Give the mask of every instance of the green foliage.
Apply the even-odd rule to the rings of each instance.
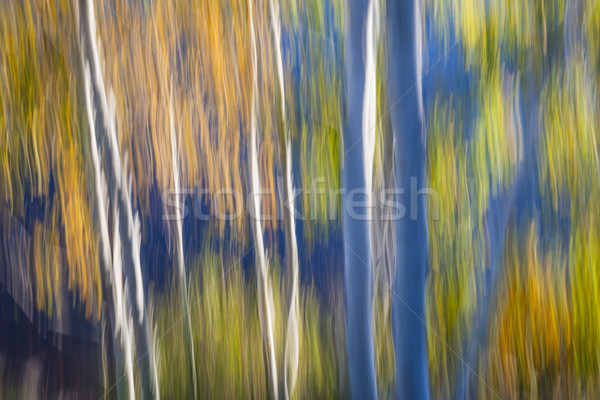
[[[429,60],[433,80],[437,69],[455,70],[447,58],[454,57],[469,81],[464,92],[438,78],[428,97],[427,183],[437,194],[437,202],[429,203],[429,273],[426,292],[430,383],[433,397],[450,397],[468,361],[480,379],[471,378],[469,389],[482,397],[491,396],[488,385],[502,397],[593,397],[600,392],[600,276],[599,147],[600,107],[600,1],[426,0],[424,18],[429,26],[427,41],[447,55],[441,60]],[[168,107],[172,88],[183,187],[200,184],[213,194],[221,188],[247,191],[245,160],[252,90],[247,3],[231,1],[136,2],[118,1],[96,3],[106,80],[115,93],[120,148],[133,176],[134,203],[147,223],[153,211],[150,191],[172,186]],[[33,281],[32,304],[52,318],[59,305],[72,300],[58,297],[63,283],[84,303],[87,317],[101,317],[102,291],[97,251],[99,236],[93,207],[86,125],[82,118],[80,62],[73,1],[3,1],[0,8],[0,201],[18,221],[24,218],[28,201],[54,198],[27,230],[32,239]],[[284,51],[286,102],[297,186],[306,188],[300,198],[307,252],[317,241],[325,241],[340,222],[340,166],[344,115],[343,60],[344,1],[288,0],[281,2],[283,34],[289,42]],[[192,255],[189,297],[200,396],[220,398],[267,397],[266,364],[260,331],[254,274],[245,274],[232,257],[205,247],[201,256]],[[311,285],[303,285],[300,298],[300,356],[296,398],[326,398],[347,396],[341,285],[330,288],[332,300],[322,300]],[[261,145],[259,149],[261,182],[272,194],[264,197],[263,213],[276,216],[277,127],[278,94],[268,2],[260,2],[255,10],[260,64],[259,68]],[[162,394],[165,398],[192,396],[179,290],[174,283],[153,297]],[[510,196],[526,159],[538,168],[540,207],[522,221],[511,220],[498,243],[490,243],[487,215],[493,198]],[[395,376],[389,287],[374,291],[374,324],[378,387],[381,397],[393,396]],[[376,174],[389,172],[391,132],[388,112],[397,99],[388,99],[385,85],[385,38],[383,34],[378,51]],[[286,294],[278,259],[271,264],[278,365],[282,365]],[[247,219],[241,218],[229,225],[212,219],[206,228],[211,241],[230,240],[218,249],[248,245]],[[223,213],[243,214],[245,198],[220,197],[210,207]],[[2,396],[11,397],[20,391],[12,375],[2,370]],[[490,295],[484,334],[475,332],[484,294]],[[265,227],[269,247],[277,248],[277,219]],[[494,287],[486,287],[485,272],[497,261]],[[481,340],[481,354],[469,355],[469,343]],[[57,246],[65,248],[65,269],[58,264]],[[499,260],[491,260],[492,246],[500,252]],[[155,234],[145,225],[144,241]],[[512,213],[521,205],[507,204]]]
[[[468,169],[470,154],[464,141],[460,109],[452,99],[446,103],[438,99],[433,106],[429,122],[428,165],[429,183],[439,198],[439,202],[430,202],[429,214],[430,218],[429,231],[431,272],[427,282],[427,320],[431,328],[428,335],[430,374],[433,391],[436,395],[451,393],[459,373],[463,367],[453,352],[467,356],[463,352],[465,338],[470,337],[473,328],[472,323],[476,310],[477,288],[482,276],[482,244],[476,241],[481,239],[481,215],[472,211],[471,197],[475,197],[469,184],[472,178]],[[432,218],[438,212],[439,219]],[[482,174],[485,180],[488,175]]]
[[[337,0],[323,2],[310,0],[297,2],[284,2],[282,9],[285,21],[290,21],[286,28],[290,37],[289,56],[286,64],[289,68],[286,75],[287,105],[295,146],[298,150],[293,152],[294,157],[299,156],[300,173],[298,186],[305,188],[300,198],[303,215],[306,219],[305,236],[310,248],[317,241],[327,240],[330,227],[338,224],[341,209],[340,197],[335,191],[341,187],[340,170],[343,111],[342,60],[341,22],[343,13],[341,3]],[[333,13],[333,18],[327,16]]]
[[[242,397],[265,398],[268,394],[266,368],[259,322],[255,280],[252,275],[246,277],[235,257],[219,255],[207,250],[193,262],[195,268],[190,280],[189,300],[194,339],[195,359],[198,366],[198,381],[200,398],[238,398]],[[343,348],[343,333],[335,329],[332,307],[322,305],[312,287],[301,288],[300,299],[300,354],[298,378],[294,394],[298,398],[335,398],[340,396],[339,361],[338,349]],[[188,354],[183,340],[184,330],[183,310],[177,288],[173,287],[163,294],[159,294],[154,298],[160,366],[159,377],[162,395],[168,398],[186,398],[194,394],[188,371]],[[273,292],[275,316],[275,334],[278,363],[283,361],[283,329],[287,314],[284,307],[283,290],[278,265],[273,265]]]

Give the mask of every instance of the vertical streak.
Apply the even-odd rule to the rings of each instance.
[[[177,245],[178,267],[179,282],[183,307],[186,321],[186,339],[190,358],[192,379],[194,391],[194,398],[197,399],[197,382],[194,347],[193,340],[193,333],[189,306],[187,282],[184,257],[182,222],[181,207],[176,207],[176,220],[175,233]],[[177,158],[178,160],[178,149],[174,122],[172,102],[172,85],[170,89],[169,102],[170,134],[171,140],[173,178],[174,182],[174,189],[177,196],[180,196],[179,172]]]
[[[284,362],[286,370],[284,372],[284,384],[285,398],[289,399],[294,390],[298,371],[299,345],[298,306],[299,275],[298,254],[294,212],[295,208],[292,169],[291,135],[286,121],[285,106],[285,91],[281,50],[281,27],[279,9],[274,0],[270,0],[271,25],[275,41],[275,53],[278,79],[280,90],[282,126],[283,131],[278,136],[279,140],[280,164],[284,170],[283,183],[285,192],[283,209],[284,215],[285,252],[288,274],[291,274],[291,283],[288,316],[285,340]],[[290,376],[288,381],[288,371]]]
[[[135,398],[134,378],[133,369],[133,354],[132,333],[133,329],[131,319],[127,311],[129,307],[126,294],[123,296],[125,290],[129,290],[123,286],[122,259],[122,254],[121,243],[119,234],[119,225],[116,207],[113,205],[113,214],[115,223],[113,237],[113,259],[112,263],[114,273],[113,290],[116,300],[116,317],[115,325],[116,333],[119,334],[121,346],[126,350],[124,353],[124,359],[119,359],[118,367],[122,362],[124,371],[117,370],[118,374],[116,378],[120,381],[123,371],[127,377],[129,392],[129,399]]]
[[[347,89],[347,116],[344,129],[344,156],[342,170],[342,179],[343,189],[346,193],[342,203],[343,213],[342,223],[344,242],[344,280],[346,296],[346,342],[351,393],[354,399],[377,399],[377,389],[375,371],[372,314],[372,265],[370,223],[371,212],[365,215],[356,215],[352,202],[358,200],[355,195],[364,196],[371,202],[372,169],[374,141],[364,133],[372,126],[366,127],[373,117],[372,112],[373,99],[368,99],[372,93],[366,73],[366,68],[371,78],[374,73],[374,63],[369,67],[364,53],[365,45],[372,54],[373,0],[355,0],[349,2],[344,41],[344,49]]]
[[[120,219],[119,223],[120,239],[124,242],[123,251],[127,281],[133,283],[126,288],[129,299],[135,328],[136,344],[138,348],[138,360],[141,368],[142,396],[159,398],[159,391],[154,349],[151,342],[148,320],[145,310],[144,294],[140,261],[140,234],[139,219],[133,215],[130,196],[125,173],[122,169],[116,131],[115,100],[112,91],[108,92],[104,82],[103,73],[100,62],[96,32],[96,24],[93,3],[89,0],[80,0],[79,7],[82,38],[82,46],[86,47],[82,53],[86,54],[89,60],[94,90],[99,103],[100,113],[99,117],[106,141],[105,164],[108,171],[110,197],[117,208]]]
[[[103,267],[103,284],[108,293],[108,305],[115,342],[115,354],[117,362],[118,378],[123,369],[127,377],[127,390],[129,398],[135,398],[135,392],[132,363],[132,349],[129,328],[124,319],[124,310],[122,300],[122,273],[120,263],[120,246],[115,245],[113,251],[116,262],[111,259],[111,249],[106,212],[107,208],[106,201],[106,186],[100,164],[95,129],[91,87],[91,79],[89,66],[84,60],[82,51],[82,63],[84,67],[84,88],[88,123],[89,127],[91,156],[95,181],[95,192],[100,225],[101,241],[101,263]],[[117,384],[119,394],[123,391]],[[116,242],[118,238],[116,231],[114,237]],[[124,361],[124,366],[120,365]]]
[[[366,47],[365,70],[365,79],[362,118],[362,135],[364,143],[363,150],[363,159],[365,175],[365,189],[369,196],[370,207],[367,209],[369,225],[371,251],[373,263],[373,277],[377,276],[377,261],[380,250],[384,248],[384,241],[378,240],[379,218],[382,216],[373,213],[374,207],[376,206],[373,189],[374,160],[375,152],[375,145],[377,137],[377,101],[376,84],[377,80],[376,61],[376,54],[378,43],[379,19],[379,8],[378,0],[370,0],[367,13],[366,28]],[[373,290],[375,295],[377,290],[376,280],[374,280]]]
[[[426,133],[421,80],[423,56],[423,37],[419,0],[411,0],[400,2],[389,0],[387,4],[387,29],[388,85],[391,100],[402,99],[401,103],[390,113],[395,140],[396,188],[410,191],[410,214],[396,220],[396,275],[393,287],[396,293],[393,304],[393,325],[396,374],[396,397],[429,399],[427,336],[425,326],[425,297],[428,250],[427,217],[424,195],[418,190],[425,185],[426,151]]]
[[[376,109],[377,102],[376,93],[376,51],[378,43],[379,19],[379,8],[377,0],[370,0],[367,13],[366,32],[366,51],[365,74],[362,132],[364,143],[363,150],[364,152],[363,157],[365,176],[365,187],[368,194],[372,196],[373,167],[376,136],[375,125],[377,124]]]
[[[252,10],[252,0],[248,0],[248,8],[250,23],[252,54],[252,80],[251,125],[251,147],[249,156],[252,194],[251,199],[254,215],[251,219],[255,244],[255,252],[259,306],[259,312],[263,334],[267,347],[268,369],[269,379],[271,383],[272,396],[277,399],[278,393],[277,372],[273,328],[273,322],[274,316],[272,315],[268,276],[260,217],[260,200],[256,197],[260,190],[257,144],[257,101],[256,97],[258,92],[257,71],[257,53]]]

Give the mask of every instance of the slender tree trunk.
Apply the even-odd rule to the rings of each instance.
[[[370,212],[360,215],[356,215],[350,201],[371,202],[371,195],[367,190],[371,190],[373,157],[369,138],[365,137],[365,122],[368,118],[365,108],[365,98],[369,97],[369,92],[365,97],[365,71],[366,63],[363,57],[363,47],[366,41],[364,33],[367,28],[368,1],[364,0],[356,0],[349,3],[345,36],[345,61],[347,85],[347,118],[344,133],[344,151],[342,177],[344,196],[343,206],[344,264],[344,275],[346,299],[346,330],[348,362],[352,397],[356,399],[373,399],[377,397],[374,362],[372,315],[372,267],[370,243]]]
[[[177,249],[178,265],[178,274],[182,305],[184,310],[186,328],[186,345],[190,360],[189,373],[191,374],[194,392],[194,398],[197,399],[197,379],[192,325],[189,305],[187,280],[184,256],[182,222],[181,207],[176,207],[175,230],[175,237]],[[180,190],[178,161],[178,147],[176,137],[172,104],[172,87],[171,87],[169,99],[170,132],[171,140],[173,177],[175,194],[180,199],[181,194]]]
[[[427,223],[424,194],[418,193],[418,186],[425,187],[426,134],[422,98],[421,76],[422,70],[422,37],[419,4],[418,0],[401,1],[388,1],[388,66],[387,70],[390,104],[395,107],[391,112],[392,126],[395,137],[395,153],[397,180],[397,186],[410,196],[409,214],[396,221],[396,276],[394,288],[393,320],[396,369],[396,397],[401,398],[429,399],[425,305],[426,266],[428,251]]]
[[[273,302],[271,296],[272,292],[269,278],[262,233],[261,214],[260,184],[258,160],[257,130],[258,120],[258,91],[257,50],[252,9],[252,0],[248,0],[248,8],[250,24],[252,55],[252,80],[251,130],[249,162],[251,195],[250,200],[253,215],[250,216],[254,241],[255,263],[257,278],[259,313],[263,338],[266,347],[268,376],[272,397],[278,398],[278,383],[273,326],[274,324],[274,312],[272,308]]]
[[[285,216],[285,230],[286,242],[285,246],[287,269],[290,276],[291,284],[289,298],[289,306],[286,333],[285,356],[285,361],[286,371],[284,377],[286,399],[289,399],[293,393],[297,377],[299,357],[299,272],[297,242],[295,233],[294,200],[291,169],[291,141],[288,137],[285,143],[284,156],[280,159],[285,167],[285,171],[283,181],[285,188],[287,206],[288,210],[284,210]]]
[[[394,172],[393,143],[391,129],[382,129],[381,135],[376,139],[380,140],[380,148],[385,150],[379,152],[376,164],[380,166],[374,178],[373,187],[374,195],[373,214],[371,232],[372,232],[371,245],[373,257],[373,290],[373,305],[378,301],[379,291],[383,289],[381,296],[382,306],[382,326],[386,326],[391,306],[392,294],[392,286],[395,275],[395,247],[396,243],[395,234],[394,209],[385,203],[390,201],[388,194],[394,189],[396,180]]]
[[[127,298],[123,296],[124,292],[122,265],[122,253],[116,207],[113,205],[113,214],[115,222],[113,236],[113,257],[112,264],[114,273],[113,286],[113,295],[116,300],[115,337],[120,340],[120,344],[125,350],[118,359],[116,373],[117,385],[117,389],[120,398],[124,398],[135,399],[133,363],[133,351],[132,322],[128,311],[130,308]],[[120,388],[123,375],[127,377],[127,395],[125,395],[125,388]]]
[[[78,4],[79,20],[82,37],[81,41],[83,54],[89,61],[93,91],[96,105],[98,124],[102,130],[101,140],[104,148],[104,160],[107,171],[108,187],[109,195],[118,211],[117,211],[121,242],[124,244],[122,255],[124,259],[125,274],[128,284],[125,290],[128,294],[133,320],[133,329],[135,333],[142,388],[142,394],[144,398],[159,397],[158,380],[154,354],[144,299],[144,293],[140,262],[140,244],[139,221],[133,213],[125,171],[122,169],[117,139],[113,92],[105,88],[103,73],[101,68],[97,42],[96,24],[93,5],[90,0],[80,0]]]
[[[278,3],[274,0],[270,0],[271,24],[275,42],[276,64],[280,91],[281,113],[281,129],[278,136],[279,140],[279,155],[280,163],[283,173],[284,196],[283,201],[285,248],[286,265],[290,283],[289,294],[289,305],[284,350],[284,394],[286,399],[290,398],[293,392],[297,378],[299,351],[299,325],[298,321],[299,311],[298,295],[299,287],[299,276],[298,255],[294,211],[294,193],[292,173],[292,160],[291,135],[286,121],[285,98],[285,90],[281,49],[281,27]]]
[[[113,336],[117,377],[117,391],[120,398],[135,398],[135,393],[132,363],[132,348],[129,327],[125,319],[125,314],[122,299],[123,288],[122,281],[122,273],[120,265],[120,246],[113,246],[112,252],[115,259],[119,263],[113,262],[111,255],[111,247],[108,230],[106,190],[105,176],[100,164],[96,136],[92,95],[92,83],[88,64],[83,57],[82,50],[82,62],[87,116],[90,136],[90,150],[95,181],[95,197],[101,236],[100,245],[103,288],[107,299],[109,317]],[[119,378],[124,375],[128,376],[126,382]],[[116,231],[114,236],[116,242],[118,238]]]

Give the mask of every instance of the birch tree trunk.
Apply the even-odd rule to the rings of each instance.
[[[193,333],[189,305],[187,279],[184,256],[182,225],[183,217],[181,213],[181,208],[176,206],[175,231],[175,239],[177,248],[178,268],[178,274],[182,305],[184,309],[186,337],[186,346],[189,353],[190,361],[190,372],[192,379],[195,400],[197,397],[197,379],[193,338]],[[172,86],[171,86],[169,98],[169,113],[172,159],[173,179],[176,196],[180,199],[179,204],[181,203],[181,198],[179,178],[178,155],[178,148],[174,120],[172,102]]]
[[[115,353],[117,381],[117,390],[119,398],[135,398],[135,392],[132,359],[132,349],[129,325],[126,321],[122,296],[123,292],[122,272],[120,261],[120,246],[117,232],[114,233],[115,244],[112,249],[112,256],[108,229],[106,187],[105,176],[100,164],[96,135],[91,87],[92,87],[89,65],[84,59],[82,51],[82,62],[84,81],[84,90],[90,137],[90,150],[95,181],[95,198],[100,228],[100,262],[103,273],[102,278],[104,291],[107,299],[109,320],[111,324]],[[120,378],[125,375],[127,377],[125,386]]]
[[[252,0],[248,0],[248,9],[250,25],[252,65],[252,87],[250,152],[248,156],[251,192],[250,201],[251,213],[250,217],[254,242],[255,264],[257,279],[259,314],[264,343],[266,347],[267,365],[267,373],[272,397],[278,398],[278,383],[273,326],[274,324],[274,316],[271,284],[269,278],[262,233],[261,215],[260,184],[258,160],[258,140],[257,136],[258,114],[258,90],[257,49],[252,8]]]
[[[144,294],[140,262],[140,245],[139,220],[133,213],[125,171],[122,169],[116,133],[115,107],[113,93],[106,89],[102,70],[100,64],[99,48],[96,30],[96,24],[93,5],[90,0],[79,0],[78,5],[82,52],[89,62],[93,90],[98,121],[97,126],[101,128],[101,133],[99,137],[104,149],[104,161],[107,171],[109,197],[117,211],[120,239],[123,246],[122,256],[124,260],[123,264],[126,278],[125,290],[127,294],[133,319],[133,329],[136,338],[137,360],[139,366],[142,389],[142,397],[147,398],[159,398],[158,379],[154,353],[152,345],[147,313],[145,309]]]
[[[278,135],[279,141],[279,157],[283,175],[284,197],[283,201],[285,248],[286,265],[290,283],[289,294],[289,305],[284,350],[284,394],[286,399],[290,398],[294,390],[298,369],[299,347],[299,328],[298,324],[299,308],[298,298],[299,284],[299,277],[298,254],[294,213],[295,207],[292,168],[291,135],[286,121],[285,98],[285,90],[281,49],[281,24],[278,4],[274,0],[270,0],[271,23],[275,44],[275,54],[278,79],[280,90],[281,116],[280,131]]]

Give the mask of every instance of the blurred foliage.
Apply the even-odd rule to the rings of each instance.
[[[299,166],[298,186],[305,189],[301,194],[301,214],[305,219],[305,234],[309,247],[316,241],[327,241],[331,225],[336,228],[341,210],[341,197],[335,191],[340,188],[340,164],[342,145],[343,100],[344,92],[342,85],[343,60],[342,1],[334,0],[324,2],[312,0],[291,1],[285,0],[282,4],[282,9],[285,37],[288,42],[284,49],[284,62],[287,67],[286,80],[287,95],[286,100],[292,134],[298,150],[294,152],[294,157],[299,157],[296,162]]]
[[[430,176],[430,185],[439,195],[439,204],[430,201],[430,220],[434,212],[439,212],[440,219],[432,221],[429,226],[431,271],[427,284],[427,315],[431,330],[436,333],[429,335],[428,345],[432,387],[436,389],[441,388],[441,393],[450,393],[462,368],[460,361],[449,350],[461,351],[464,346],[464,338],[471,336],[477,298],[477,283],[481,278],[481,267],[483,259],[481,239],[481,214],[471,210],[479,205],[471,197],[476,198],[477,194],[473,192],[469,183],[475,177],[469,176],[467,143],[464,142],[460,109],[451,98],[447,105],[437,100],[432,109],[429,126],[429,148],[427,169]],[[470,206],[473,200],[475,207]]]
[[[431,390],[434,397],[452,397],[462,380],[468,395],[511,397],[598,397],[600,341],[599,211],[600,43],[600,1],[425,0],[424,17],[430,59],[426,61],[427,141],[428,184],[438,195],[429,205],[429,272],[427,284],[427,323]],[[182,188],[202,189],[210,211],[240,216],[228,222],[213,217],[205,230],[213,240],[246,249],[249,239],[244,197],[218,194],[224,188],[247,194],[247,148],[252,90],[247,2],[186,0],[178,2],[109,0],[95,3],[105,78],[115,95],[121,157],[133,175],[134,208],[141,212],[145,245],[162,233],[162,204],[153,197],[173,186],[168,103],[172,92]],[[34,305],[52,319],[63,304],[83,304],[87,318],[100,319],[103,293],[98,259],[99,233],[96,224],[85,114],[76,18],[72,1],[19,0],[0,2],[0,202],[31,236]],[[345,106],[343,39],[345,7],[343,0],[281,0],[282,44],[272,42],[269,2],[260,0],[254,10],[259,57],[260,163],[264,213],[271,216],[264,227],[269,249],[277,250],[279,225],[278,104],[273,46],[281,45],[284,58],[287,114],[292,141],[295,186],[306,188],[297,199],[304,221],[302,242],[308,252],[340,229],[340,164]],[[190,299],[200,393],[208,397],[266,397],[267,386],[253,279],[229,256],[206,246],[199,255],[189,248]],[[295,397],[342,397],[347,394],[341,285],[330,288],[332,301],[323,301],[311,285],[301,286],[300,367]],[[161,388],[165,397],[187,397],[191,392],[183,334],[181,299],[176,285],[169,283],[153,297],[159,351]],[[374,322],[378,385],[381,397],[393,396],[395,379],[391,325],[391,290],[376,279]],[[378,53],[378,116],[375,175],[388,173],[392,144],[388,110],[398,99],[388,99],[383,72],[386,60],[383,34]],[[284,281],[277,257],[272,257],[278,359],[282,357]],[[537,197],[533,205],[516,203],[521,185],[532,187]],[[499,203],[501,237],[489,234]],[[202,235],[190,228],[185,241],[190,248]],[[518,181],[534,165],[537,182]],[[12,375],[2,373],[8,394],[13,391]],[[12,219],[3,217],[2,235],[7,235]],[[62,285],[69,287],[74,299],[63,298]],[[521,209],[530,211],[523,220],[515,216]],[[376,176],[375,186],[386,185]]]
[[[265,398],[268,394],[265,359],[261,345],[262,337],[259,324],[256,291],[254,280],[245,277],[241,267],[233,256],[213,253],[208,249],[193,262],[198,267],[190,282],[190,310],[194,332],[194,344],[196,363],[201,367],[198,371],[199,394],[201,398],[238,398],[242,397]],[[300,353],[298,379],[293,398],[337,398],[341,396],[339,381],[340,349],[344,349],[344,334],[334,322],[332,305],[323,305],[310,286],[302,289],[300,295]],[[184,333],[184,326],[181,322],[183,314],[180,297],[175,289],[155,296],[157,332],[160,366],[159,376],[162,395],[168,398],[190,398],[194,393],[185,369],[188,365],[186,348],[181,338]],[[275,311],[275,335],[278,363],[283,361],[283,339],[286,310],[283,303],[284,288],[279,273],[279,265],[272,265],[274,307]]]
[[[566,278],[566,260],[559,247],[555,246],[545,251],[540,246],[533,223],[528,227],[522,227],[524,234],[511,230],[507,233],[507,247],[505,255],[502,282],[496,294],[496,304],[488,346],[489,350],[479,371],[488,384],[493,386],[501,397],[554,398],[576,393],[567,391],[565,380],[569,366],[565,361],[571,358],[566,353],[570,335],[570,325],[568,321],[568,306]]]
[[[428,171],[431,186],[439,193],[440,221],[431,220],[429,227],[431,271],[427,286],[431,385],[436,398],[454,395],[464,369],[472,369],[465,391],[479,396],[522,397],[593,396],[597,391],[598,354],[594,342],[598,314],[592,310],[597,302],[595,244],[596,212],[590,206],[598,197],[598,56],[597,15],[600,2],[594,1],[567,4],[563,1],[485,2],[476,1],[462,2],[426,2],[432,37],[442,42],[441,68],[453,68],[453,60],[460,56],[469,82],[465,91],[460,82],[446,82],[433,71],[436,93],[429,112]],[[488,229],[490,215],[497,211],[498,198],[507,224],[498,243],[489,242]],[[518,203],[521,191],[530,184],[539,192],[532,213],[520,221],[518,208],[530,210],[530,205]],[[539,185],[534,182],[519,183],[518,177],[529,173],[526,169],[537,164]],[[483,334],[485,343],[472,350]],[[480,307],[488,315],[481,322]],[[490,258],[499,251],[500,261]]]
[[[19,1],[1,3],[0,8],[0,30],[3,44],[0,48],[0,84],[2,94],[0,98],[0,127],[2,131],[0,138],[0,151],[3,167],[0,176],[0,200],[18,217],[24,219],[27,213],[26,205],[36,199],[44,203],[45,224],[66,251],[68,288],[79,294],[86,307],[86,314],[99,316],[102,297],[96,235],[92,227],[92,212],[88,198],[86,159],[87,135],[81,125],[81,100],[77,91],[79,57],[72,9],[69,2]],[[44,308],[44,298],[51,303],[53,299],[52,291],[44,292],[48,285],[38,285],[37,303],[40,308]],[[44,268],[42,260],[37,268]],[[36,279],[48,280],[40,276]]]

